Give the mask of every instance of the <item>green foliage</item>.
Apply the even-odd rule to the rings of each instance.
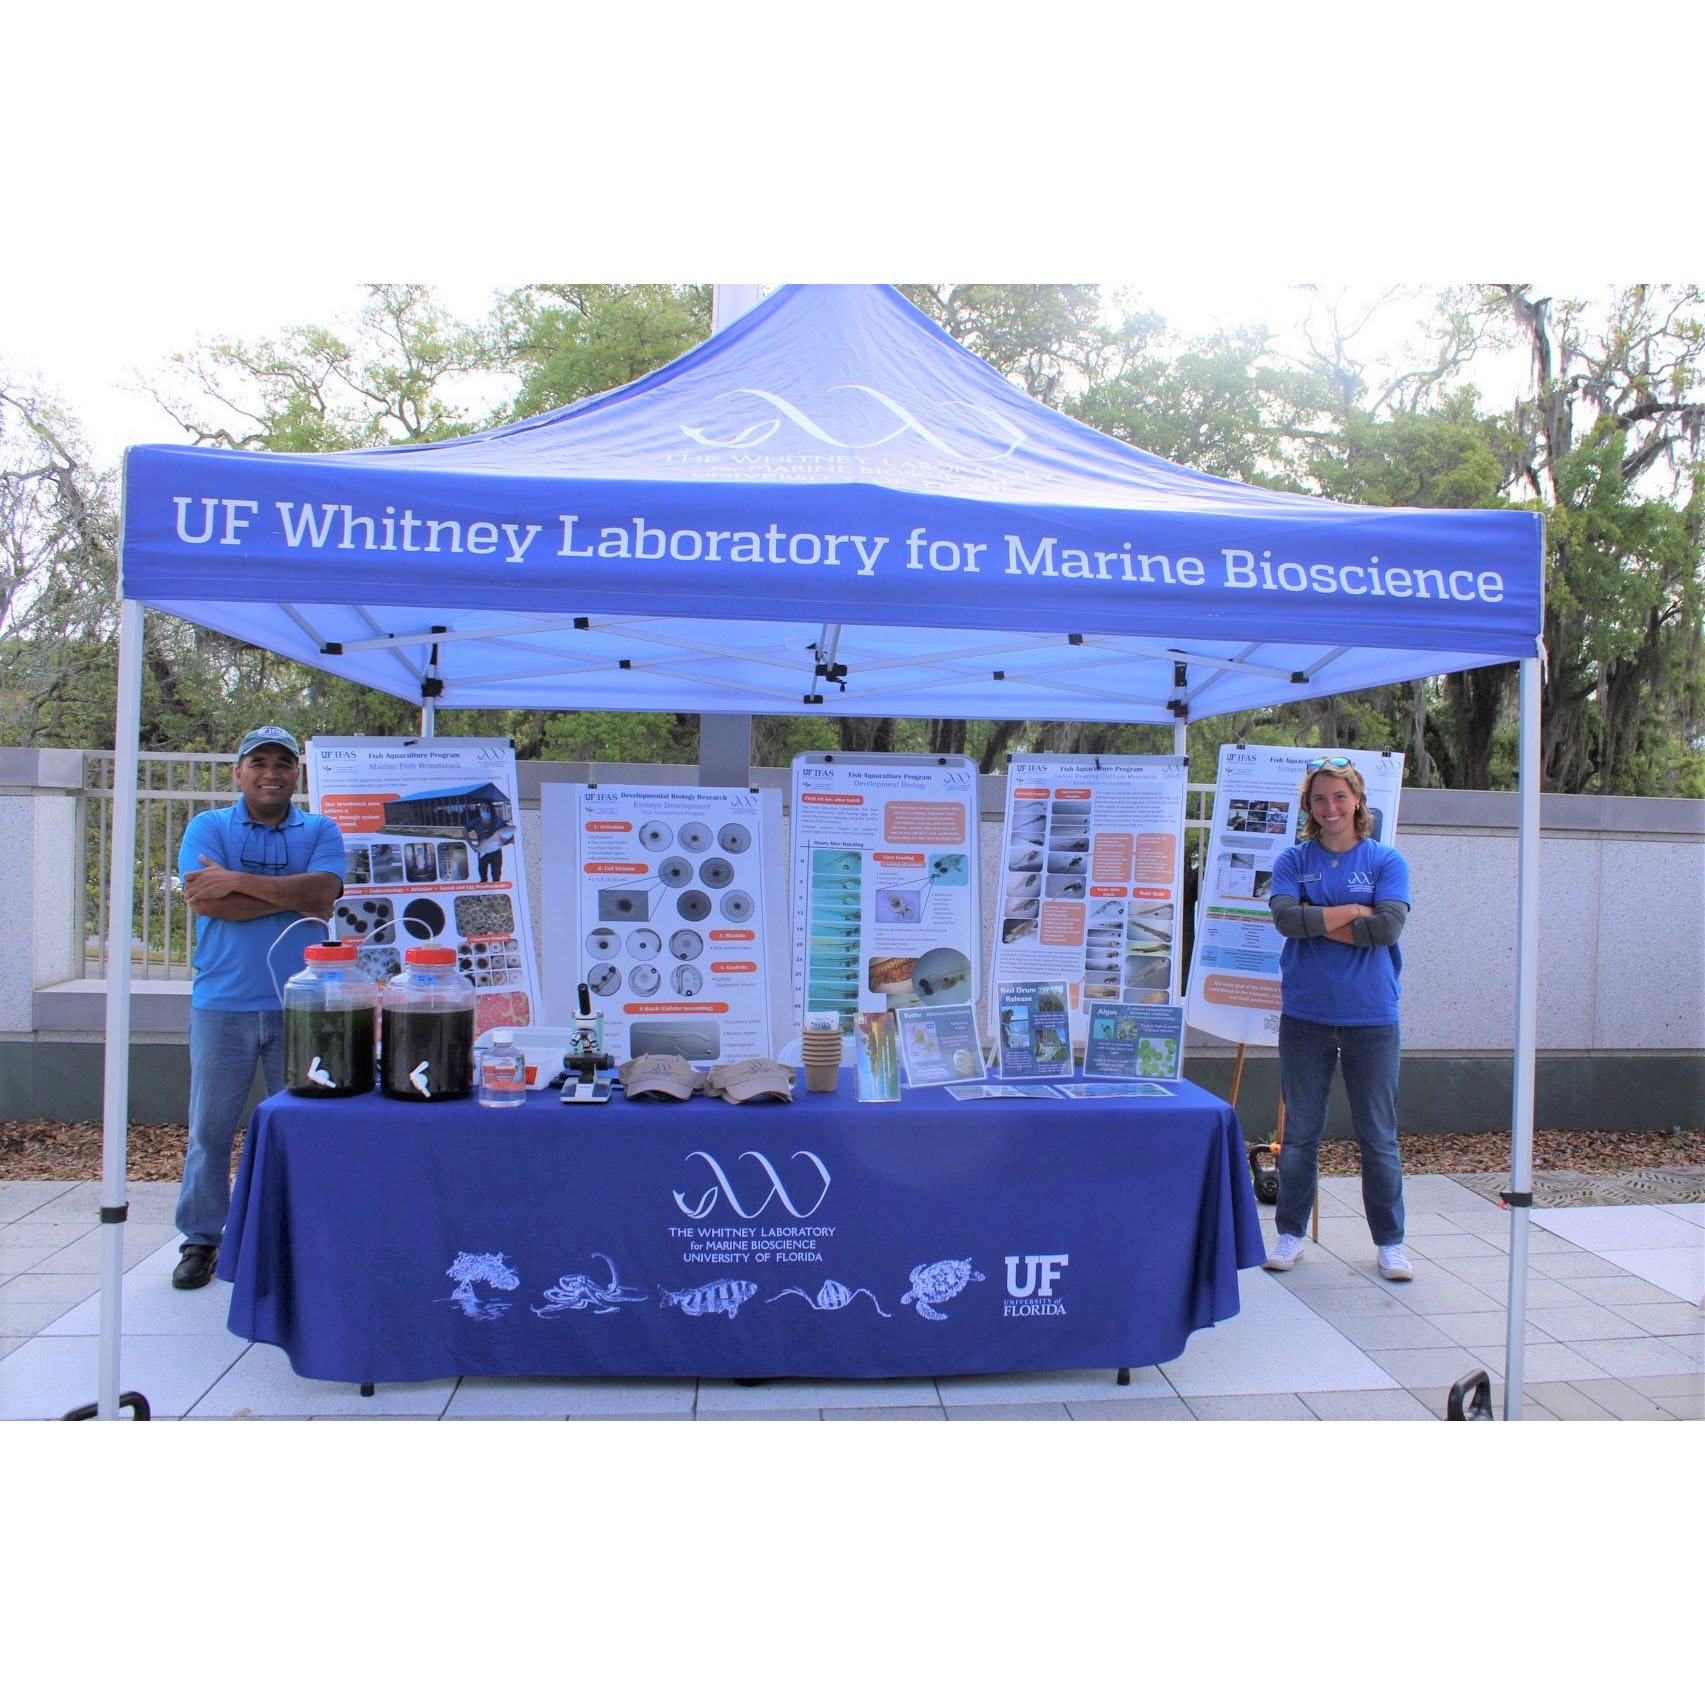
[[[1177,464],[1244,483],[1289,484],[1283,476],[1286,421],[1294,422],[1305,405],[1290,377],[1265,364],[1265,332],[1244,330],[1213,336],[1194,346],[1142,355],[1128,362],[1119,373],[1090,385],[1083,395],[1067,404],[1068,411],[1091,427]]]
[[[258,342],[218,341],[205,349],[173,357],[168,378],[150,393],[199,444],[285,453],[327,452],[402,442],[433,441],[468,431],[475,423],[468,403],[456,397],[456,382],[494,369],[496,344],[490,330],[466,326],[441,310],[426,288],[414,285],[373,285],[350,340],[322,326],[299,326]]]
[[[709,286],[532,285],[509,293],[499,305],[495,340],[500,364],[520,377],[520,388],[506,417],[523,420],[619,387],[641,377],[702,342],[711,332],[711,291]]]

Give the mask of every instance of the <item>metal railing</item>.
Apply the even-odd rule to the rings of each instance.
[[[139,760],[133,936],[131,947],[133,977],[186,980],[191,976],[194,939],[192,917],[185,903],[176,869],[178,844],[190,817],[203,810],[232,804],[236,791],[231,772],[235,759],[233,754],[144,753]],[[78,884],[77,938],[82,944],[85,977],[105,978],[110,948],[107,935],[114,759],[113,753],[87,752],[77,831],[83,858],[82,880]],[[306,793],[297,796],[297,804],[307,806]]]

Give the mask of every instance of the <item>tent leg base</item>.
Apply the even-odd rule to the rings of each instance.
[[[118,1401],[118,1408],[132,1410],[134,1419],[140,1421],[151,1420],[151,1408],[145,1396],[139,1392],[131,1391],[122,1394]],[[69,1421],[80,1421],[98,1418],[99,1403],[88,1403],[67,1412],[61,1419]]]
[[[375,1393],[375,1385],[372,1383],[362,1383],[359,1388],[360,1395],[364,1397],[372,1397]]]
[[[1120,1367],[1116,1372],[1116,1384],[1120,1386],[1128,1386],[1130,1382],[1130,1367]]]

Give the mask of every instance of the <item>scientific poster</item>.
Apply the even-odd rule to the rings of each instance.
[[[1227,1041],[1277,1047],[1280,1009],[1280,938],[1268,905],[1273,869],[1280,852],[1300,838],[1299,790],[1309,764],[1321,755],[1321,749],[1224,745],[1220,752],[1213,820],[1203,868],[1187,1005],[1189,1025]],[[1403,754],[1332,748],[1329,755],[1349,757],[1364,778],[1375,839],[1393,844],[1402,784]]]
[[[1034,981],[1067,983],[1072,1039],[1083,1040],[1085,1002],[1101,999],[1140,1003],[1176,1002],[1180,978],[1174,943],[1182,892],[1187,766],[1181,757],[1081,757],[1041,755],[1011,759],[1001,857],[991,983]],[[997,1028],[998,1014],[990,1013],[990,1030]]]
[[[513,749],[507,742],[436,739],[383,740],[309,739],[310,807],[336,821],[345,839],[346,886],[330,920],[336,937],[357,942],[360,965],[381,984],[402,969],[404,950],[417,944],[455,948],[458,968],[476,990],[476,1035],[495,1027],[521,1027],[533,1024],[538,993]]]
[[[795,1013],[833,1011],[848,1035],[859,1012],[975,1001],[981,985],[976,960],[979,922],[976,875],[976,771],[970,760],[962,757],[869,760],[859,754],[813,753],[796,758],[792,767],[793,987]]]
[[[766,860],[772,831],[761,795],[752,788],[552,786],[547,795],[566,796],[571,816],[572,866],[562,873],[559,858],[550,867],[554,886],[546,894],[557,913],[552,960],[562,948],[562,968],[552,968],[553,985],[560,979],[569,991],[583,981],[604,1018],[604,1048],[619,1061],[647,1053],[674,1053],[699,1066],[771,1055],[772,971],[775,970],[767,923]],[[563,797],[545,799],[547,825],[561,827]],[[565,894],[554,890],[566,874]]]

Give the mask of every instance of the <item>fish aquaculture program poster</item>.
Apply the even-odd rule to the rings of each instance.
[[[345,888],[330,920],[334,936],[358,944],[358,961],[381,985],[403,968],[403,954],[412,945],[454,948],[458,969],[475,986],[475,1033],[535,1023],[538,983],[513,747],[506,741],[439,739],[310,739],[307,746],[311,807],[339,824],[346,850]]]

